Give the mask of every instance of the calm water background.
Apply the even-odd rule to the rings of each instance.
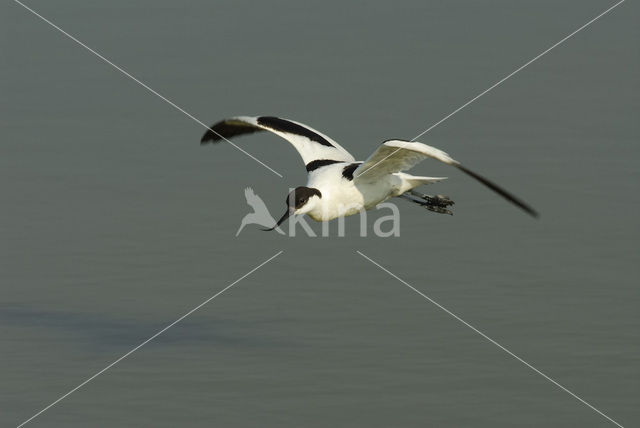
[[[242,189],[250,185],[278,215],[288,188],[306,182],[297,154],[273,135],[256,135],[235,142],[286,176],[282,180],[230,146],[200,147],[201,127],[10,1],[1,6],[2,48],[1,163],[0,425],[13,427],[279,250],[284,254],[32,422],[43,427],[128,426],[152,427],[197,426],[553,426],[612,427],[607,421],[357,255],[359,249],[626,426],[639,425],[639,237],[639,5],[629,1],[420,139],[443,149],[523,197],[542,212],[541,220],[532,220],[469,178],[429,161],[416,168],[416,173],[448,176],[452,179],[429,189],[455,199],[455,216],[438,216],[401,201],[401,238],[360,238],[352,218],[347,238],[287,238],[248,227],[235,239],[240,219],[248,212]],[[235,114],[271,114],[297,119],[328,133],[362,160],[385,138],[411,138],[614,3],[606,1],[378,2],[367,4],[277,2],[33,2],[26,3],[207,123]]]

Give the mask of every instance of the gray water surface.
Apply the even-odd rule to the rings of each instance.
[[[251,185],[276,216],[283,210],[287,189],[305,183],[305,172],[295,152],[277,137],[257,134],[234,142],[285,176],[278,177],[228,144],[200,147],[202,127],[11,1],[1,5],[2,49],[0,265],[0,426],[15,426],[277,252],[283,254],[31,422],[34,427],[300,426],[603,427],[614,425],[358,255],[359,250],[625,426],[640,425],[639,397],[639,144],[640,7],[630,0],[421,138],[501,184],[535,206],[543,215],[534,221],[468,177],[429,161],[414,169],[418,175],[448,175],[450,179],[425,190],[448,195],[456,201],[454,217],[436,215],[399,200],[402,236],[395,238],[358,237],[358,219],[348,219],[346,238],[288,238],[249,226],[236,238],[239,221],[249,210],[242,190]],[[206,123],[237,114],[289,116],[320,129],[363,160],[386,138],[410,139],[613,4],[605,1],[318,2],[96,2],[31,0],[27,4]]]

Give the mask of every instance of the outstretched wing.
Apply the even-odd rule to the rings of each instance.
[[[308,126],[291,120],[268,116],[251,117],[247,116],[238,116],[215,123],[210,128],[202,137],[201,144],[212,142],[217,142],[223,139],[228,139],[240,135],[263,131],[269,131],[274,133],[290,142],[298,152],[307,166],[314,161],[323,161],[354,162],[353,156],[332,139]]]
[[[538,216],[537,212],[527,204],[488,179],[468,169],[441,150],[421,143],[398,140],[388,140],[383,143],[367,160],[354,171],[354,180],[362,182],[375,181],[387,175],[397,172],[408,170],[426,158],[433,158],[449,165],[454,166],[483,184],[534,217]]]

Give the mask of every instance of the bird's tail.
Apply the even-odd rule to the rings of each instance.
[[[405,173],[396,173],[393,175],[399,176],[402,180],[402,184],[399,190],[399,195],[421,185],[433,183],[441,181],[447,179],[447,177],[433,177],[415,176]]]
[[[435,177],[415,176],[411,176],[409,180],[419,185],[422,184],[428,184],[438,182],[444,180],[445,180],[449,177]]]
[[[412,188],[416,187],[420,185],[424,185],[433,183],[448,179],[445,177],[433,177],[417,176],[413,176],[405,173],[404,178]]]

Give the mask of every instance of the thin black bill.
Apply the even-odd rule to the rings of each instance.
[[[276,229],[278,227],[292,215],[293,211],[289,209],[284,213],[284,214],[278,221],[274,227],[270,228],[264,228],[261,230],[266,231],[272,231]]]

